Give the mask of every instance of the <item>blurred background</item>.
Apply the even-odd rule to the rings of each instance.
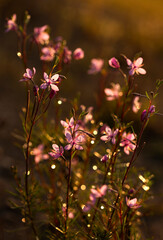
[[[17,15],[17,22],[22,24],[25,10],[28,10],[31,17],[31,21],[29,25],[29,31],[33,32],[33,27],[39,27],[46,24],[50,26],[52,39],[60,35],[67,40],[68,47],[73,50],[80,46],[85,52],[85,59],[73,64],[70,68],[71,72],[70,80],[66,81],[62,89],[63,97],[71,96],[72,100],[76,95],[76,92],[82,92],[81,97],[81,102],[88,106],[95,103],[95,99],[94,92],[97,88],[97,77],[88,75],[87,72],[92,58],[102,58],[106,61],[114,56],[119,59],[123,68],[124,61],[119,54],[124,54],[132,60],[136,53],[141,52],[144,59],[144,68],[148,71],[145,76],[138,76],[136,80],[139,86],[137,91],[141,93],[154,90],[156,80],[163,77],[163,0],[136,0],[128,0],[124,1],[118,0],[40,0],[0,0],[0,77],[1,81],[0,94],[0,240],[20,239],[23,230],[17,231],[13,231],[13,226],[21,225],[19,217],[9,208],[8,197],[8,191],[12,190],[12,184],[13,180],[10,170],[10,166],[16,163],[20,168],[24,165],[22,156],[19,149],[14,144],[15,141],[12,135],[15,129],[20,128],[21,124],[19,113],[21,108],[25,102],[25,95],[24,88],[18,81],[21,77],[24,70],[22,65],[16,54],[17,50],[17,39],[14,32],[5,33],[5,28],[6,18],[10,18],[15,12]],[[155,175],[154,182],[152,190],[154,198],[149,201],[148,209],[145,211],[142,225],[144,230],[144,239],[163,239],[163,180],[162,176],[163,170],[163,123],[163,116],[154,116],[150,123],[143,140],[147,143],[143,154],[139,159],[139,164]],[[160,89],[156,104],[158,112],[163,113],[163,89]],[[116,82],[120,76],[110,72],[109,81]],[[29,67],[33,67],[35,63],[35,57],[33,57]],[[25,239],[30,239],[27,234]]]

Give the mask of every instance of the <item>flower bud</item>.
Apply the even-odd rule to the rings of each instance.
[[[116,68],[120,68],[120,65],[118,61],[114,56],[113,58],[111,58],[108,62],[111,67]]]
[[[141,115],[141,119],[142,123],[146,118],[147,116],[147,112],[148,111],[144,110]]]
[[[106,162],[108,160],[108,156],[105,154],[101,159],[102,162]]]
[[[84,58],[84,52],[81,48],[77,48],[73,53],[73,57],[75,60],[79,60]]]
[[[33,88],[34,96],[37,96],[38,95],[39,87],[36,85],[35,84]]]
[[[155,111],[155,106],[153,105],[151,105],[149,109],[149,113],[154,113]]]

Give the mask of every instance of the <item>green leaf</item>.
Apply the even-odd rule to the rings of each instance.
[[[147,90],[145,93],[147,98],[150,100],[150,98],[147,92]]]

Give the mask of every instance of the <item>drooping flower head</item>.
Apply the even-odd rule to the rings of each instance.
[[[49,159],[49,155],[48,154],[44,154],[43,152],[44,148],[44,146],[45,145],[41,144],[39,145],[35,148],[32,150],[31,154],[35,156],[34,159],[36,164],[38,164],[40,161]]]
[[[129,75],[134,75],[135,73],[138,74],[146,74],[146,71],[143,67],[142,69],[143,63],[142,65],[143,61],[143,59],[144,58],[140,57],[139,58],[135,60],[132,62],[130,59],[126,58],[127,64],[129,67],[130,68]]]
[[[48,74],[44,72],[44,77],[45,83],[41,84],[40,88],[42,89],[46,89],[47,87],[51,87],[52,90],[56,92],[60,90],[59,89],[57,85],[58,83],[59,78],[59,74],[54,74],[52,77],[48,76]]]
[[[120,68],[120,65],[118,60],[114,57],[112,58],[111,58],[108,62],[110,66],[117,69]]]
[[[16,23],[16,18],[17,18],[16,14],[12,14],[14,15],[10,18],[12,19],[7,20],[6,32],[12,31],[16,31],[18,28],[17,24]]]
[[[49,42],[49,38],[50,38],[48,33],[46,32],[48,28],[47,24],[46,26],[45,24],[44,26],[36,28],[34,28],[34,35],[35,41],[39,44],[43,45],[44,44],[48,44]]]
[[[41,53],[42,51],[42,56],[40,58],[41,60],[46,61],[52,61],[54,59],[55,53],[55,49],[54,48],[49,46],[50,47],[46,47],[42,48]]]
[[[76,48],[78,49],[75,49],[73,53],[73,57],[75,60],[79,60],[84,58],[84,51],[80,48]]]
[[[136,148],[135,138],[135,135],[132,133],[128,133],[124,132],[122,136],[122,139],[120,145],[122,147],[124,147],[124,151],[127,155],[131,154],[129,153],[135,150],[134,149]]]
[[[113,88],[105,88],[104,91],[106,95],[106,99],[109,101],[113,101],[113,100],[117,99],[123,95],[123,91],[122,93],[121,88],[119,84],[117,83],[118,84],[111,83],[112,87]]]
[[[33,81],[33,78],[36,73],[36,70],[33,66],[33,72],[31,69],[27,68],[25,73],[23,74],[23,78],[18,81],[24,82],[22,81],[29,81],[29,80]]]
[[[103,59],[95,59],[95,58],[91,60],[91,64],[89,70],[88,69],[88,74],[95,74],[101,71],[102,67],[103,67],[104,61]]]

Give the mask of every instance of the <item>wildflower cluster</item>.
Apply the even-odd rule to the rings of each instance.
[[[61,97],[62,93],[60,86],[67,77],[62,75],[65,65],[72,63],[72,59],[79,60],[84,58],[84,51],[80,48],[71,51],[62,37],[56,37],[54,41],[50,38],[50,28],[46,25],[34,28],[32,35],[27,33],[27,25],[31,17],[27,12],[23,26],[18,26],[15,13],[7,22],[6,31],[15,31],[19,36],[22,48],[17,52],[24,65],[25,72],[19,82],[25,82],[27,89],[27,104],[22,114],[24,134],[23,148],[25,159],[25,175],[21,178],[15,175],[17,186],[17,198],[21,200],[19,208],[23,217],[23,222],[32,229],[35,239],[40,239],[47,234],[50,239],[133,239],[132,236],[138,236],[134,239],[140,239],[140,232],[138,226],[138,220],[145,201],[148,197],[151,175],[140,173],[132,168],[140,153],[142,148],[141,138],[151,116],[156,114],[155,98],[161,82],[157,82],[156,90],[151,96],[135,93],[135,77],[138,73],[143,75],[147,72],[143,67],[143,58],[139,57],[132,61],[124,55],[122,60],[126,66],[126,73],[122,70],[119,62],[114,56],[107,61],[107,68],[104,64],[106,60],[94,57],[86,70],[87,74],[99,75],[99,79],[105,78],[105,84],[100,84],[100,89],[104,96],[97,93],[97,106],[89,107],[82,105],[75,99],[70,107],[68,99]],[[26,43],[31,42],[38,48],[42,71],[42,79],[38,80],[35,67],[29,68],[29,60],[26,53]],[[124,79],[124,86],[121,87],[119,83],[109,82],[109,66],[120,73]],[[135,134],[134,127],[134,121],[128,122],[128,114],[133,117],[141,111],[139,118],[140,130]],[[112,115],[112,122],[109,117],[104,122],[100,106],[105,104],[107,116]],[[107,103],[114,102],[115,110],[111,115]],[[55,119],[50,120],[47,112],[52,109],[55,113]],[[66,117],[64,113],[64,108],[72,110],[70,116]],[[148,108],[144,110],[142,99],[147,100]],[[41,219],[43,219],[44,231],[40,226]]]

